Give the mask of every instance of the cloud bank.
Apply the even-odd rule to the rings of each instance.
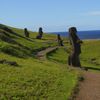
[[[83,13],[83,15],[90,16],[100,16],[100,11],[90,11],[92,12]]]

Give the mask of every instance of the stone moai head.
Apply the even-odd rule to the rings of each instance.
[[[42,27],[40,27],[38,32],[38,36],[35,37],[38,39],[42,39],[43,34]]]
[[[72,34],[77,33],[77,31],[76,27],[72,27],[70,28],[69,29],[69,33]]]
[[[58,41],[59,40],[61,40],[61,38],[60,34],[57,34]]]
[[[57,34],[58,37],[60,37],[60,34]]]
[[[41,28],[40,26],[39,31],[42,31],[42,27]]]
[[[24,28],[24,30],[27,30],[27,28]]]
[[[39,29],[39,32],[43,32],[43,30],[41,26]]]
[[[24,33],[26,37],[29,37],[29,33],[27,29],[28,28],[24,28]]]

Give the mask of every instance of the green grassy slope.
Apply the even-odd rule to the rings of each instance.
[[[24,31],[22,29],[10,28],[12,32],[12,33],[7,30],[5,30],[5,27],[9,28],[10,27],[0,25],[1,26],[2,26],[0,30],[1,35],[0,33],[0,35],[1,39],[0,37],[1,42],[0,43],[1,51],[5,51],[5,53],[10,53],[11,50],[14,52],[17,52],[17,54],[13,54],[14,55],[23,55],[23,53],[29,55],[29,56],[36,51],[46,48],[50,46],[55,46],[56,44],[56,43],[53,36],[49,36],[50,38],[45,41],[46,37],[48,37],[48,35],[44,34],[44,38],[41,40],[34,39],[36,38],[34,37],[38,34],[36,33],[28,31],[30,32],[30,38],[28,38],[24,37]],[[2,34],[2,33],[6,33],[7,34]],[[53,41],[50,40],[52,39]],[[11,53],[12,55],[12,51]],[[8,50],[5,50],[6,49]]]
[[[78,72],[73,70],[71,71],[68,70],[66,64],[63,64],[58,62],[47,60],[44,61],[36,59],[34,56],[35,52],[41,50],[50,46],[54,46],[58,43],[55,42],[55,37],[57,36],[45,34],[42,40],[39,40],[35,39],[35,37],[37,33],[30,32],[30,38],[25,38],[23,35],[23,30],[21,29],[11,28],[10,26],[10,29],[14,32],[13,34],[2,28],[0,28],[0,60],[5,59],[8,61],[14,61],[20,66],[10,66],[9,64],[3,63],[5,64],[0,64],[0,100],[67,100],[71,94],[71,93],[73,89],[77,83],[77,80]],[[0,25],[0,27],[6,27],[1,25]]]
[[[80,59],[83,67],[89,67],[87,68],[95,70],[100,71],[100,40],[87,40],[89,41],[86,40],[84,41],[83,42],[83,43],[81,47],[82,47],[82,52],[80,56]],[[58,62],[63,63],[67,63],[68,57],[69,53],[67,53],[69,50],[69,43],[67,46],[63,48],[59,48],[58,50],[54,52],[49,54],[48,57],[48,58],[52,60],[56,60]]]
[[[30,100],[33,98],[33,100],[38,100],[36,99],[43,100],[41,99],[54,100],[65,100],[69,97],[71,92],[72,92],[73,87],[76,85],[77,79],[77,72],[73,71],[69,72],[66,67],[67,66],[63,65],[49,61],[40,61],[33,58],[23,59],[14,57],[1,53],[0,54],[0,58],[8,59],[11,61],[15,61],[20,65],[17,67],[11,66],[4,64],[2,65],[1,63],[0,68],[0,99],[8,99],[12,98],[13,100],[18,99],[25,100],[29,99]]]
[[[92,68],[97,69],[95,68],[100,69],[100,40],[91,40],[89,41],[84,41],[84,44],[82,46],[82,51],[81,58],[82,64],[83,66]]]

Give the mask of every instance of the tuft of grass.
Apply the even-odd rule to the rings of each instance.
[[[68,55],[67,51],[65,47],[62,47],[53,52],[49,53],[47,57],[49,58],[47,59],[50,59],[64,64],[67,64],[67,59]]]

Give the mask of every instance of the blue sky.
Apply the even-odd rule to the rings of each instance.
[[[77,30],[99,30],[100,28],[100,0],[0,0],[0,23],[16,27],[21,28],[27,27],[29,29],[35,31],[37,31],[40,26],[44,28],[44,31],[48,31],[52,32],[57,31],[67,31],[69,27],[74,26],[75,26],[79,29]]]

